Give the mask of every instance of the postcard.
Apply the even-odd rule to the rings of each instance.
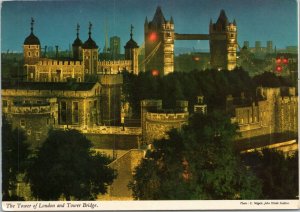
[[[66,211],[121,210],[248,210],[299,209],[298,109],[298,17],[299,1],[291,0],[131,0],[65,0],[61,1],[3,1],[1,5],[1,56],[2,164],[2,210],[7,211]]]

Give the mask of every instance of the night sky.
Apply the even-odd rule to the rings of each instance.
[[[259,39],[264,47],[267,40],[273,40],[273,45],[280,49],[290,45],[297,45],[297,0],[291,0],[189,0],[98,0],[70,1],[33,1],[29,2],[23,1],[14,1],[2,2],[1,21],[1,47],[2,51],[22,51],[22,47],[24,40],[30,33],[30,20],[32,16],[35,20],[34,33],[40,40],[42,46],[52,46],[59,45],[61,50],[68,49],[76,37],[76,24],[79,23],[81,27],[80,32],[80,37],[83,42],[88,38],[88,22],[91,21],[93,25],[92,32],[92,37],[102,51],[104,45],[105,35],[105,25],[107,25],[108,37],[116,35],[121,37],[121,45],[124,46],[129,39],[130,29],[130,24],[134,24],[134,38],[140,46],[145,38],[143,34],[145,17],[147,16],[148,20],[152,20],[154,14],[157,6],[161,6],[166,19],[173,15],[175,26],[175,32],[180,33],[197,33],[208,34],[208,29],[210,18],[215,22],[219,15],[221,9],[225,9],[228,18],[231,22],[235,17],[238,28],[238,42],[241,46],[244,40],[250,40],[250,46],[254,46],[254,42]],[[208,41],[175,41],[175,47],[186,47],[200,49],[208,49]]]

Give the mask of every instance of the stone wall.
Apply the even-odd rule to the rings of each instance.
[[[131,60],[119,60],[117,61],[98,61],[98,74],[115,74],[119,73],[124,70],[131,70],[132,62]]]
[[[114,169],[115,169],[118,175],[117,174],[117,179],[114,180],[113,184],[109,187],[108,192],[109,199],[129,199],[127,200],[133,199],[132,194],[132,192],[128,187],[129,182],[132,181],[135,169],[140,163],[145,154],[144,150],[132,149],[116,160],[112,162],[109,166]]]
[[[139,148],[140,136],[136,135],[131,135],[105,134],[95,134],[85,133],[85,135],[88,139],[92,141],[93,145],[93,148],[98,149],[108,149],[123,150],[127,150]]]
[[[147,111],[145,120],[146,124],[145,131],[144,131],[147,143],[151,143],[154,140],[162,139],[163,138],[167,138],[167,132],[174,128],[175,129],[181,129],[182,125],[187,124],[188,122],[188,116],[189,116],[188,112],[178,113],[172,113],[168,114],[162,113],[164,114],[156,113],[152,113],[148,112]]]
[[[239,139],[249,138],[264,135],[278,133],[285,133],[294,134],[294,137],[298,132],[298,97],[294,95],[296,94],[294,88],[259,88],[258,92],[261,96],[264,99],[255,103],[250,106],[242,106],[234,105],[234,121],[232,122],[237,122],[239,126],[239,132],[241,133],[241,137]]]
[[[47,59],[40,59],[35,65],[31,66],[25,65],[25,67],[27,75],[27,80],[29,81],[44,82],[60,82],[67,81],[68,78],[74,78],[79,82],[83,82],[84,78],[83,65],[81,61],[62,61]]]

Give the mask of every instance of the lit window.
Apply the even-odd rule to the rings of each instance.
[[[67,120],[67,106],[66,102],[62,101],[60,104],[60,114],[59,112],[60,116],[60,119],[59,119],[61,123],[61,124],[65,124]]]
[[[26,124],[25,120],[23,119],[21,119],[20,122],[20,127],[25,128]]]
[[[36,135],[36,140],[41,140],[41,132],[37,132]]]

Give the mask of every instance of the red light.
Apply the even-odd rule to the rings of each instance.
[[[277,64],[280,64],[282,62],[281,59],[282,58],[277,58],[276,61]]]
[[[282,67],[281,66],[277,66],[276,68],[277,72],[281,72],[282,71]]]
[[[159,71],[154,69],[153,71],[152,69],[152,76],[158,76],[159,75]]]
[[[153,42],[157,40],[157,34],[154,32],[152,32],[149,36],[149,40]]]
[[[288,59],[284,58],[283,61],[284,64],[287,64],[288,63]]]

